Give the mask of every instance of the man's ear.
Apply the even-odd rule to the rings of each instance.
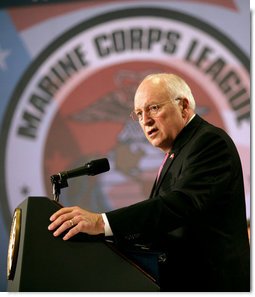
[[[181,111],[183,116],[187,115],[187,114],[189,107],[189,103],[188,99],[184,97],[184,98],[181,99],[179,105],[180,103],[181,109]]]
[[[189,100],[187,98],[183,98],[182,102],[183,108],[184,109],[188,109],[189,107]]]

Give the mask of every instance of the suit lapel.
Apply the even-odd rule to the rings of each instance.
[[[157,178],[156,178],[153,185],[149,198],[150,199],[154,197],[154,195],[156,192]]]

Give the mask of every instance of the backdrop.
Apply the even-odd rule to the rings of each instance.
[[[162,153],[151,146],[144,137],[137,123],[133,122],[129,116],[133,106],[134,91],[143,77],[151,72],[173,72],[179,74],[190,84],[197,102],[197,113],[207,120],[227,131],[233,139],[238,149],[243,166],[248,220],[250,216],[250,19],[250,9],[248,0],[166,1],[148,1],[73,1],[51,4],[8,7],[0,10],[0,193],[0,235],[0,290],[6,291],[6,263],[11,219],[15,207],[29,196],[52,196],[50,176],[61,171],[75,168],[95,159],[106,157],[110,163],[110,171],[94,177],[79,177],[69,181],[69,187],[61,191],[60,202],[65,205],[78,205],[94,211],[105,211],[137,202],[147,198],[162,159]]]

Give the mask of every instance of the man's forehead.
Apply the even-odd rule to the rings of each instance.
[[[134,105],[135,109],[139,108],[143,108],[148,105],[158,103],[164,100],[168,97],[169,93],[166,93],[166,89],[161,86],[160,87],[160,82],[158,78],[153,78],[153,82],[152,84],[152,79],[142,82],[138,88],[134,99]]]

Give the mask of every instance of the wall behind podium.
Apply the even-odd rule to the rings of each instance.
[[[250,216],[250,9],[248,0],[208,1],[139,1],[51,1],[36,1],[7,1],[3,1],[0,13],[0,213],[1,238],[0,243],[0,291],[6,291],[6,263],[11,217],[16,206],[29,196],[52,196],[50,175],[80,166],[94,159],[105,157],[110,161],[111,171],[94,177],[82,177],[70,180],[68,188],[61,190],[61,203],[67,206],[76,204],[94,211],[105,211],[134,203],[147,198],[162,157],[161,153],[148,144],[138,126],[128,117],[133,106],[134,91],[142,78],[152,72],[174,72],[184,77],[191,86],[197,101],[197,113],[209,121],[226,130],[236,143],[243,166],[248,220]]]

